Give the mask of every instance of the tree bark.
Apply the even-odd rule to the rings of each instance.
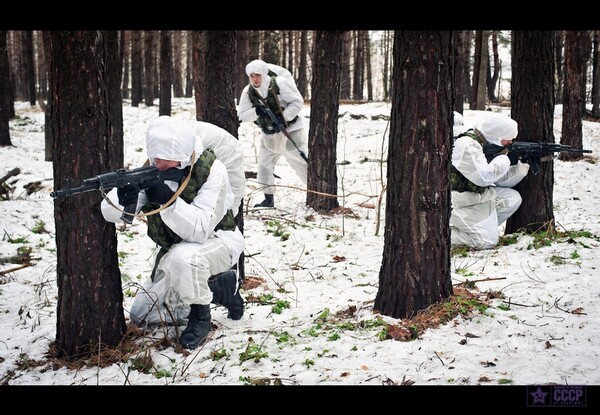
[[[518,132],[517,141],[538,142],[555,142],[553,131],[554,117],[554,44],[555,40],[553,31],[530,31],[514,30],[512,34],[511,116],[518,124]],[[505,233],[510,234],[520,230],[531,232],[554,230],[553,200],[554,168],[553,160],[541,163],[541,171],[538,175],[528,174],[515,188],[521,195],[523,201],[519,209],[507,220]]]
[[[387,172],[386,209],[383,259],[379,275],[379,286],[374,305],[376,311],[394,318],[409,318],[432,304],[446,299],[453,294],[450,269],[450,188],[449,183],[452,141],[453,93],[453,48],[452,31],[396,31],[395,36],[392,105]]]
[[[487,87],[487,75],[489,56],[489,47],[488,45],[489,31],[481,30],[476,31],[475,49],[473,71],[473,85],[472,90],[473,96],[471,100],[471,104],[470,109],[475,110],[485,110],[487,97],[486,93]]]
[[[600,119],[600,30],[594,30],[593,33],[592,77],[592,95],[591,99],[592,105],[591,115],[596,119]]]
[[[336,156],[341,72],[341,59],[343,48],[343,31],[316,31],[313,59],[313,79],[311,85],[313,96],[311,103],[311,115],[308,148],[309,152],[307,205],[318,211],[329,211],[340,206],[337,197],[337,160]]]
[[[9,121],[10,117],[11,93],[12,85],[10,79],[10,71],[7,47],[7,31],[0,31],[0,146],[12,146],[10,135]]]
[[[561,136],[561,144],[568,145],[578,149],[583,148],[583,118],[585,115],[585,88],[587,77],[587,64],[591,51],[591,39],[588,31],[568,30],[565,34],[565,41],[564,82],[565,86],[563,90],[563,112]],[[584,154],[570,153],[561,153],[559,157],[562,160],[576,160],[582,158]]]
[[[148,30],[143,32],[143,63],[144,79],[143,96],[146,107],[150,107],[154,105],[154,100],[157,96],[156,91],[158,89],[157,84],[157,78],[156,73],[157,69],[156,60],[156,31]]]
[[[237,138],[239,125],[235,103],[235,97],[236,47],[236,31],[204,31],[195,33],[194,54],[197,63],[195,73],[197,73],[196,86],[196,119],[214,124],[224,129]],[[243,234],[244,231],[243,210],[243,200],[236,218],[236,224]],[[238,274],[241,279],[245,279],[244,254],[242,254],[238,262]]]
[[[143,100],[143,81],[144,83],[143,70],[142,45],[142,31],[135,30],[131,32],[131,75],[132,82],[131,101],[132,107],[139,107],[139,105]]]
[[[162,30],[160,33],[160,78],[159,101],[159,115],[164,115],[171,116],[171,111],[172,88],[173,68],[172,43],[172,35],[170,30]]]
[[[305,99],[309,98],[307,84],[308,86],[307,70],[308,48],[308,44],[307,35],[306,31],[302,31],[300,39],[300,52],[297,85],[298,89],[301,94]]]
[[[123,123],[119,81],[118,38],[116,31],[52,31],[50,35],[51,50],[50,89],[53,103],[52,130],[54,134],[53,162],[54,187],[60,189],[68,178],[76,183],[123,166]],[[58,299],[57,304],[57,328],[54,346],[57,357],[76,359],[105,348],[117,346],[124,335],[126,327],[122,304],[123,296],[117,251],[117,238],[114,224],[108,224],[103,218],[100,210],[101,196],[99,192],[88,192],[56,201],[54,215],[56,230]]]

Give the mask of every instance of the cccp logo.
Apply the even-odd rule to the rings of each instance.
[[[547,385],[549,386],[534,386],[528,387],[528,394],[527,406],[571,406],[586,407],[586,387],[579,386]]]

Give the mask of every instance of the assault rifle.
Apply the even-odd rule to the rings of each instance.
[[[294,141],[289,133],[286,129],[286,127],[283,122],[279,119],[277,117],[270,108],[264,100],[259,96],[259,104],[262,110],[269,116],[276,127],[289,139],[299,152],[302,158],[308,163],[308,159],[304,152],[300,149]]]
[[[176,169],[174,168],[162,171],[154,166],[148,166],[130,170],[120,169],[113,172],[105,173],[92,178],[84,179],[80,187],[70,187],[68,181],[63,189],[57,190],[50,193],[51,198],[58,198],[67,197],[95,190],[109,190],[116,187],[122,188],[128,185],[136,185],[141,189],[147,188],[149,184],[157,180],[173,180],[179,182],[185,174],[185,170]],[[124,207],[124,211],[120,219],[131,225],[137,204],[137,202]]]
[[[553,159],[555,153],[575,153],[580,154],[593,152],[590,150],[573,148],[572,146],[564,145],[553,143],[538,143],[517,141],[505,147],[487,143],[483,147],[488,162],[498,155],[505,154],[510,151],[515,151],[519,153],[519,158],[530,165],[531,171],[534,175],[538,174],[541,170],[540,162]]]

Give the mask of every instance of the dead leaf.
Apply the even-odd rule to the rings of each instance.
[[[376,206],[372,203],[356,203],[357,206],[364,208],[370,209],[374,209],[375,207]]]
[[[256,288],[260,286],[266,286],[266,281],[264,278],[251,276],[245,276],[243,284],[243,289],[248,290]]]
[[[405,327],[394,325],[389,325],[387,328],[387,333],[392,339],[397,340],[404,341],[408,341],[413,339],[413,335],[411,331]]]

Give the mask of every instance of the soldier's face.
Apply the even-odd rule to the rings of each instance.
[[[180,162],[175,160],[168,160],[157,158],[155,158],[154,161],[155,166],[160,170],[158,171],[168,170],[169,168],[178,167],[180,164]]]
[[[252,73],[250,75],[250,79],[253,86],[256,88],[260,87],[262,83],[262,74]]]

